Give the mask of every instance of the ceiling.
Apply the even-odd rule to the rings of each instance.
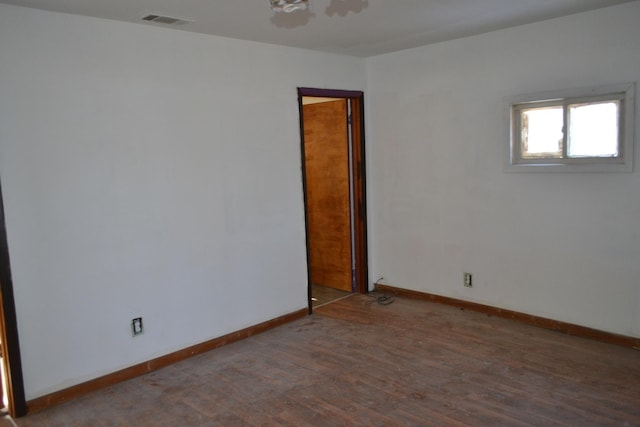
[[[61,12],[178,29],[188,31],[363,57],[371,56],[529,23],[638,0],[312,0],[312,10],[288,14],[271,12],[268,0],[0,0],[4,3]],[[140,19],[149,13],[185,19],[193,22],[177,26],[145,22]]]

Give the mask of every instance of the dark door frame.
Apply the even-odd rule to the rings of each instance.
[[[12,417],[24,416],[27,411],[24,389],[19,342],[16,313],[7,236],[1,183],[0,186],[0,313],[0,330],[2,342],[2,361],[5,371],[5,382],[7,391],[8,411]]]
[[[346,99],[350,106],[351,135],[352,141],[351,154],[353,175],[352,192],[353,201],[354,233],[351,237],[354,241],[355,274],[356,292],[361,293],[368,293],[368,251],[367,240],[366,187],[364,115],[364,93],[359,91],[335,90],[299,87],[298,92],[300,134],[301,138],[301,153],[305,222],[307,269],[308,300],[309,314],[312,314],[312,297],[309,230],[307,207],[307,190],[305,156],[303,97],[321,97]]]

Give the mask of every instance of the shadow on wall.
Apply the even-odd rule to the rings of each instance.
[[[291,29],[306,25],[315,15],[308,9],[302,12],[284,13],[276,13],[271,19],[272,24],[280,28]],[[368,0],[332,0],[325,10],[325,14],[330,17],[336,15],[344,17],[350,12],[356,14],[361,12],[368,7]]]

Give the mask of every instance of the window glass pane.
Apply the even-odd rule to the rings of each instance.
[[[559,106],[522,110],[521,115],[521,144],[522,158],[562,158],[563,130],[563,108]]]
[[[568,142],[568,157],[619,157],[618,130],[618,119],[619,101],[608,101],[600,103],[576,104],[568,106],[570,128]]]

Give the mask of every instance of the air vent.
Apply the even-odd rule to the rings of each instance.
[[[153,14],[149,14],[142,17],[142,20],[147,21],[170,25],[181,25],[193,22],[189,20],[171,17]]]

